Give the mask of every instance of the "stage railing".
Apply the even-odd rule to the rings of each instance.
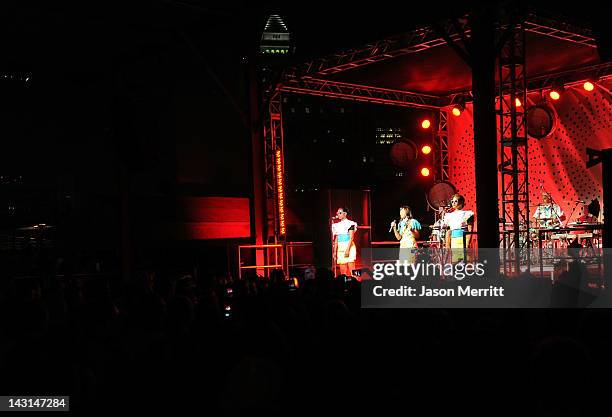
[[[283,270],[286,277],[288,278],[291,268],[311,266],[313,262],[307,263],[303,262],[299,263],[295,263],[295,256],[294,249],[298,247],[312,247],[314,242],[308,241],[300,241],[298,242],[285,242],[274,244],[250,245],[239,245],[237,249],[238,251],[238,278],[242,279],[243,270],[262,270],[265,277],[269,277],[269,271],[275,269]],[[243,265],[244,253],[245,250],[258,251],[264,251],[264,264],[253,264]],[[251,259],[257,259],[256,255]]]

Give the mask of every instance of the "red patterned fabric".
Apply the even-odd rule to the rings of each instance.
[[[596,197],[603,206],[601,165],[587,169],[586,164],[587,159],[586,148],[601,149],[612,147],[612,106],[609,90],[612,86],[612,81],[596,86],[593,92],[586,92],[580,85],[567,88],[559,101],[549,101],[558,115],[553,133],[544,139],[529,138],[529,181],[530,201],[531,205],[541,203],[540,181],[568,217],[577,200],[584,200],[587,204]],[[450,180],[466,198],[466,208],[476,210],[473,133],[473,108],[469,104],[460,117],[449,115],[449,170]],[[528,106],[541,103],[542,99],[539,92],[528,96]],[[586,206],[578,206],[571,220],[576,219],[586,212]],[[530,219],[533,215],[533,207],[530,211]],[[499,148],[496,156],[499,163]]]

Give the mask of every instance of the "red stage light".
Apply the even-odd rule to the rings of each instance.
[[[428,168],[424,167],[425,168],[422,168],[420,172],[422,176],[427,177],[430,175],[430,170]]]
[[[516,98],[515,101],[515,106],[517,107],[521,107],[522,105],[521,100],[520,102],[519,98]]]
[[[452,110],[452,114],[455,116],[460,116],[461,114],[461,109],[458,107],[453,107]]]
[[[584,90],[589,91],[589,92],[594,90],[594,84],[588,81],[586,81],[583,85]]]
[[[431,154],[432,148],[428,145],[426,145],[421,148],[423,154],[428,155],[430,152]]]
[[[424,119],[421,124],[422,128],[424,129],[428,129],[431,125],[431,124],[430,120],[426,119]]]
[[[555,90],[551,90],[549,93],[549,97],[553,100],[559,100],[560,98],[560,94],[559,92]]]
[[[277,179],[276,183],[277,189],[277,207],[279,222],[279,231],[281,235],[286,235],[285,205],[284,186],[283,156],[279,148],[278,150],[277,148],[275,157],[276,161],[276,175]]]

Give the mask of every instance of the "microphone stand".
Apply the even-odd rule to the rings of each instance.
[[[563,227],[566,228],[569,223],[569,222],[575,211],[578,206],[578,205],[582,204],[580,202],[576,202],[576,204],[572,210],[572,211],[565,224]]]
[[[439,209],[436,213],[435,219],[437,217],[437,213],[439,213],[439,217],[434,224],[440,222],[439,226],[438,235],[438,243],[441,249],[446,247],[446,234],[449,233],[449,229],[446,229],[443,220],[445,216],[448,212],[448,207],[445,205],[441,205]]]

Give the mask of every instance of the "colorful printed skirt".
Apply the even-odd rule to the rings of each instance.
[[[349,246],[350,240],[350,236],[347,234],[341,234],[337,236],[337,256],[336,263],[339,265],[348,263],[355,262],[357,252],[356,247],[354,243],[351,245],[348,258],[345,255],[346,251]]]
[[[464,252],[464,233],[463,229],[456,229],[451,231],[450,245],[452,254],[452,261],[453,263],[461,261],[466,261],[466,255]]]
[[[464,246],[464,231],[461,229],[456,229],[451,231],[451,237],[450,242],[451,248],[463,248]]]

